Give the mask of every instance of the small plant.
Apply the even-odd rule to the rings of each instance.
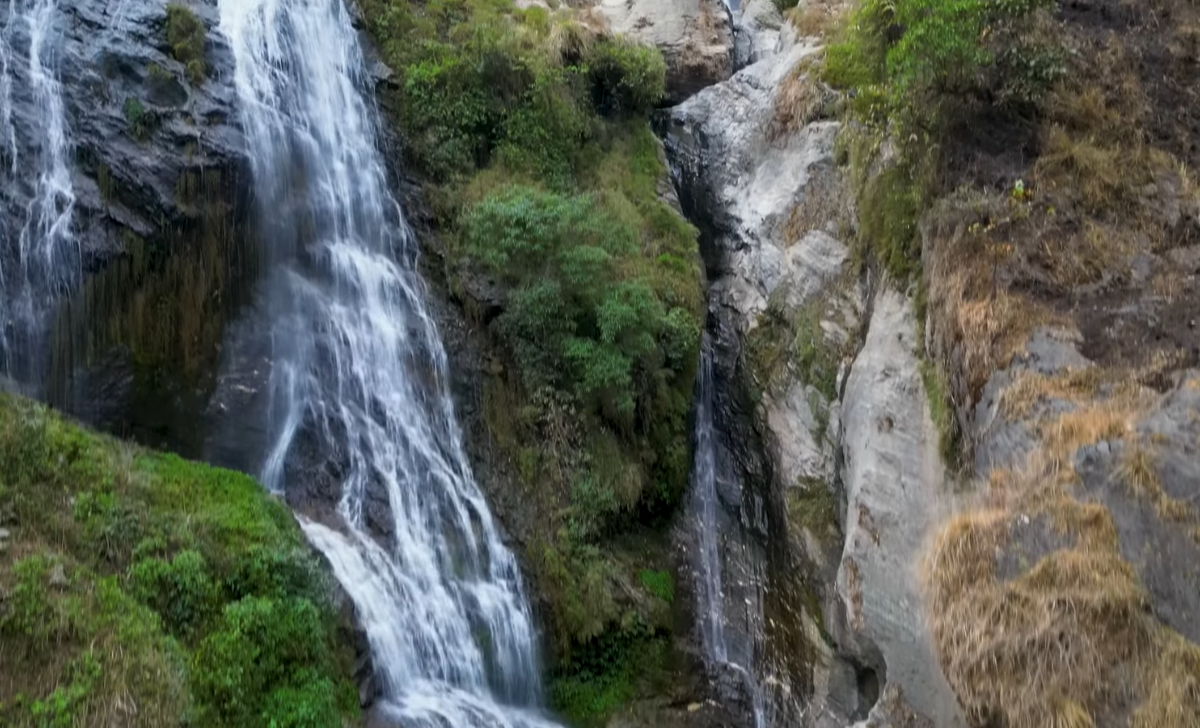
[[[162,66],[155,63],[150,63],[147,68],[147,74],[152,84],[160,86],[168,84],[175,79],[170,72]]]
[[[145,559],[135,564],[130,573],[134,593],[142,601],[159,613],[168,629],[172,634],[185,638],[191,637],[199,628],[216,602],[216,592],[207,572],[203,556],[195,550],[186,550],[178,554],[169,562],[154,558]]]
[[[641,570],[638,574],[639,582],[654,596],[668,603],[674,602],[675,590],[674,579],[669,571]]]
[[[152,130],[154,119],[153,113],[147,110],[141,100],[135,97],[129,97],[124,101],[123,114],[127,122],[130,135],[141,142],[149,138]]]
[[[1021,179],[1017,179],[1010,191],[1010,197],[1014,200],[1020,202],[1029,201],[1032,197],[1032,192],[1026,188],[1024,181]]]
[[[204,63],[205,27],[190,8],[180,3],[169,3],[167,7],[167,37],[174,58],[185,66],[188,79],[194,84],[198,85],[204,82],[206,75],[206,68]]]

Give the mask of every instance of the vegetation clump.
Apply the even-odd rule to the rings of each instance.
[[[123,105],[122,112],[127,124],[130,135],[139,141],[144,141],[148,139],[156,124],[156,118],[153,112],[147,109],[141,100],[135,97],[127,97]]]
[[[192,10],[187,5],[177,2],[167,4],[167,38],[173,57],[184,65],[188,79],[194,84],[200,84],[204,82],[207,73],[204,61],[204,49],[206,38],[206,31],[203,24]]]
[[[429,181],[426,189],[446,244],[445,269],[450,289],[489,334],[491,367],[483,392],[483,417],[531,522],[524,546],[534,588],[547,599],[556,703],[566,715],[597,723],[636,693],[638,661],[584,671],[582,660],[607,644],[625,644],[635,651],[659,639],[657,581],[641,582],[638,573],[663,571],[666,547],[629,548],[626,541],[655,531],[672,513],[686,487],[689,466],[687,417],[692,395],[704,309],[696,231],[658,195],[667,167],[647,119],[665,89],[665,62],[657,49],[612,36],[584,10],[517,7],[508,0],[363,0],[363,16],[381,54],[397,78],[381,99],[405,137],[405,161]]]
[[[329,585],[285,506],[246,476],[135,448],[84,431],[35,404],[5,396],[0,401],[0,520],[11,534],[0,554],[0,659],[6,667],[0,685],[0,720],[4,725],[37,727],[103,724],[115,720],[126,726],[190,725],[328,727],[356,717],[357,693],[348,679],[353,659],[329,599]]]
[[[861,4],[848,21],[842,39],[828,48],[824,69],[825,78],[836,87],[855,89],[852,108],[859,117],[879,123],[897,123],[907,132],[922,131],[928,133],[979,105],[1037,103],[1064,73],[1063,61],[1056,49],[1036,32],[1052,4],[1046,0],[1005,0],[999,3],[982,0],[869,0]]]

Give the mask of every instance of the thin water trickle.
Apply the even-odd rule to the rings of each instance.
[[[0,174],[7,202],[12,205],[12,195],[27,194],[27,201],[11,216],[3,228],[0,235],[0,372],[26,384],[36,384],[40,376],[39,359],[48,313],[54,300],[74,287],[81,275],[78,243],[73,230],[75,198],[69,165],[71,150],[58,77],[54,25],[59,0],[9,0],[7,20],[0,36],[0,148],[7,164]],[[16,118],[14,93],[28,91],[37,118]],[[27,150],[32,158],[21,156]]]
[[[533,623],[515,558],[504,544],[467,462],[449,391],[446,356],[416,271],[417,248],[399,205],[389,193],[384,166],[376,145],[376,118],[357,36],[342,0],[220,0],[220,26],[235,52],[235,74],[262,213],[259,230],[268,245],[267,304],[272,322],[271,408],[273,444],[262,470],[263,481],[276,492],[288,489],[289,467],[310,439],[321,443],[343,485],[339,508],[344,530],[301,519],[306,536],[327,556],[339,581],[354,601],[370,642],[385,701],[382,712],[408,728],[468,725],[495,728],[550,726],[540,715],[540,681]],[[379,541],[367,530],[368,500],[388,503],[388,539]]]
[[[717,488],[718,461],[714,430],[715,387],[713,377],[713,358],[711,344],[706,333],[702,346],[695,411],[695,447],[689,508],[693,516],[697,546],[696,568],[698,577],[696,586],[702,648],[710,671],[728,670],[739,676],[749,696],[755,728],[766,728],[766,715],[763,691],[748,666],[732,661],[725,628],[725,600],[723,584],[721,547],[719,541],[720,521],[718,517],[719,499]]]

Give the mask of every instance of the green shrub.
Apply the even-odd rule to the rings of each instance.
[[[207,721],[230,727],[271,725],[310,728],[333,726],[339,723],[337,692],[324,672],[318,668],[326,663],[326,646],[323,636],[324,626],[318,609],[306,599],[278,600],[248,597],[225,607],[220,624],[200,645],[191,677],[194,693],[200,698]]]
[[[357,716],[357,697],[350,679],[352,661],[329,599],[329,576],[320,571],[288,509],[247,476],[127,446],[73,426],[39,405],[0,394],[0,503],[20,550],[33,550],[34,556],[11,562],[0,551],[0,583],[10,584],[0,615],[0,650],[7,668],[30,675],[29,683],[49,687],[17,704],[0,684],[0,724],[23,728],[80,724],[97,715],[113,715],[114,706],[135,704],[146,725],[336,726]]]
[[[405,70],[403,101],[403,125],[414,153],[423,168],[439,180],[446,180],[486,164],[493,146],[499,138],[500,117],[483,82],[479,64],[468,57],[447,53],[414,64]]]
[[[45,699],[34,701],[30,707],[30,714],[37,722],[41,728],[72,728],[79,723],[79,716],[101,675],[101,664],[95,653],[90,649],[77,658],[71,661],[66,670],[67,684],[56,687]]]
[[[167,37],[174,58],[184,65],[189,79],[194,84],[202,84],[205,78],[204,49],[206,37],[206,31],[204,26],[192,10],[184,4],[174,2],[167,4]]]
[[[165,626],[171,634],[186,639],[191,638],[209,616],[216,602],[216,591],[207,571],[204,557],[196,550],[186,550],[179,553],[169,562],[156,558],[142,559],[131,568],[130,580],[134,595],[153,609],[162,617]]]
[[[675,590],[674,579],[669,571],[640,570],[638,574],[638,578],[643,587],[656,597],[668,603],[674,602]]]
[[[1048,0],[867,0],[855,11],[840,42],[831,45],[826,54],[823,75],[833,85],[857,90],[852,107],[861,118],[877,122],[895,121],[928,130],[951,117],[958,109],[991,95],[1012,101],[1035,102],[1057,76],[1056,52],[1031,35],[1034,14],[1051,6]]]
[[[519,186],[502,189],[466,211],[462,222],[469,253],[496,272],[514,290],[497,328],[516,358],[527,387],[534,390],[547,385],[575,395],[621,425],[632,417],[635,401],[647,395],[635,386],[635,369],[648,363],[647,357],[656,351],[667,321],[667,312],[647,281],[628,277],[620,261],[637,254],[638,231],[609,212],[591,195],[566,196]]]
[[[508,169],[525,174],[555,188],[566,189],[570,187],[576,151],[586,139],[589,131],[588,114],[579,104],[574,91],[578,81],[578,69],[553,67],[539,72],[521,101],[509,111],[504,122],[504,133],[498,149],[499,160]]]
[[[628,628],[610,632],[573,655],[571,659],[559,668],[552,677],[548,690],[550,703],[571,725],[581,728],[598,728],[606,724],[609,716],[641,690],[648,690],[653,694],[656,684],[661,681],[666,668],[669,639],[639,623],[635,623]]]
[[[653,109],[664,95],[666,66],[662,55],[656,48],[622,38],[597,42],[589,59],[589,76],[592,86],[593,100],[599,113],[611,116],[643,116]]]
[[[55,562],[43,555],[34,555],[17,561],[13,566],[16,583],[6,596],[6,609],[0,616],[0,630],[30,636],[37,645],[48,639],[49,622],[47,618],[49,611],[49,596],[47,592],[48,575]]]
[[[153,129],[155,121],[154,114],[146,109],[141,100],[135,97],[127,97],[123,106],[123,113],[131,136],[140,141],[145,141],[150,135]]]
[[[620,614],[610,585],[615,578],[615,568],[597,547],[576,543],[564,534],[554,543],[542,543],[537,547],[535,567],[540,586],[550,601],[555,641],[559,654],[568,654],[606,633]]]

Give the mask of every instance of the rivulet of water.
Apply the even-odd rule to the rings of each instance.
[[[763,692],[750,667],[731,660],[725,628],[726,617],[720,540],[719,497],[717,486],[718,463],[714,421],[715,387],[713,372],[712,345],[706,334],[703,342],[695,405],[695,444],[691,488],[688,505],[697,547],[695,556],[697,609],[701,642],[706,662],[711,671],[727,670],[739,676],[749,697],[755,728],[766,728],[766,722]]]
[[[543,726],[535,632],[516,561],[504,544],[467,462],[449,391],[446,357],[416,269],[417,248],[400,207],[390,193],[377,141],[376,115],[356,33],[341,0],[220,0],[220,28],[233,48],[238,89],[261,213],[258,228],[267,247],[266,299],[272,325],[271,422],[273,441],[261,474],[269,488],[287,491],[289,466],[305,442],[318,441],[341,485],[340,516],[345,525],[335,528],[301,519],[307,537],[325,554],[354,604],[368,634],[386,705],[384,711],[406,728]],[[386,539],[367,531],[368,497],[385,500],[390,512]]]
[[[58,77],[54,25],[59,0],[9,0],[4,28],[0,33],[0,153],[4,163],[0,169],[0,184],[6,186],[3,195],[7,210],[0,231],[0,372],[24,384],[35,385],[40,378],[40,359],[48,314],[55,299],[73,288],[80,276],[79,246],[73,230],[75,200],[70,171],[71,148]],[[17,101],[28,96],[24,117],[17,113]]]

